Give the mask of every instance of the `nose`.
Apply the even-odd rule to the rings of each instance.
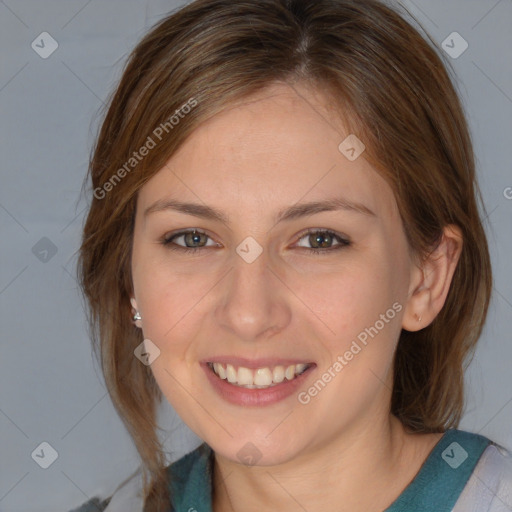
[[[254,341],[268,337],[281,331],[291,322],[291,312],[287,295],[287,289],[275,270],[270,267],[265,249],[256,260],[249,263],[236,254],[233,259],[233,267],[223,282],[221,296],[215,311],[217,326],[229,332],[229,336],[244,341]]]

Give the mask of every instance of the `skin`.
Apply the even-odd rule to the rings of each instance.
[[[392,190],[362,156],[350,162],[337,147],[348,135],[321,94],[302,85],[275,84],[259,94],[220,113],[201,125],[153,178],[138,193],[132,257],[133,304],[141,314],[143,334],[162,351],[150,367],[163,393],[186,424],[215,450],[214,511],[298,510],[381,511],[392,503],[414,477],[441,435],[408,434],[389,410],[392,385],[392,360],[401,329],[418,330],[430,324],[442,307],[463,245],[458,229],[448,225],[441,245],[420,268],[411,257]],[[198,362],[214,356],[292,357],[317,363],[301,390],[308,390],[363,331],[377,321],[396,302],[403,308],[306,406],[298,402],[296,395],[269,406],[243,407],[225,402],[212,388]],[[275,213],[298,202],[321,201],[336,196],[365,205],[375,216],[345,210],[324,212],[275,224]],[[229,222],[209,220],[168,209],[143,215],[156,201],[169,198],[209,205],[223,211]],[[305,251],[315,240],[302,232],[308,228],[331,230],[352,242],[338,251],[311,254]],[[197,227],[209,236],[189,245],[203,248],[192,254],[172,250],[160,241],[178,231]],[[249,264],[236,253],[236,247],[249,235],[264,249],[260,256]],[[255,466],[242,465],[236,454],[249,442],[257,446],[262,456]],[[182,236],[173,241],[183,247],[187,240]],[[333,237],[326,247],[341,244]]]

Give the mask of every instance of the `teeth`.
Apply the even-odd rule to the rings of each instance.
[[[213,363],[213,367],[215,372],[221,379],[226,379],[227,376],[224,367],[219,363]]]
[[[254,370],[243,367],[236,369],[230,364],[224,365],[220,363],[214,363],[209,365],[220,378],[233,384],[251,389],[256,388],[267,388],[283,382],[285,378],[292,381],[296,376],[301,374],[309,365],[303,364],[291,365],[287,367],[279,366],[274,367],[273,370],[267,367],[261,368]]]
[[[280,383],[284,380],[285,376],[285,370],[283,366],[277,366],[274,368],[273,375],[273,381],[276,383]]]
[[[237,375],[236,371],[232,365],[228,364],[226,368],[226,373],[228,382],[232,383],[236,383],[237,379]]]
[[[237,377],[237,383],[241,385],[250,385],[254,383],[253,381],[253,377],[252,373],[249,369],[242,367],[241,366],[238,370]]]
[[[259,368],[254,373],[254,384],[258,386],[270,386],[272,383],[273,375],[269,368]],[[247,383],[250,384],[252,383]]]
[[[295,373],[298,374],[302,373],[306,368],[308,366],[305,364],[299,364],[295,366],[297,367],[296,368]]]

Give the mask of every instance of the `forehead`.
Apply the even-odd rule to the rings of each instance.
[[[338,147],[350,134],[343,126],[339,118],[329,106],[329,100],[320,93],[303,87],[278,84],[230,106],[200,125],[160,170],[144,185],[139,194],[139,209],[143,210],[157,200],[171,198],[207,204],[220,209],[235,217],[243,211],[270,215],[280,208],[304,201],[314,201],[338,195],[348,200],[362,203],[379,216],[396,217],[396,203],[390,187],[364,158],[364,152],[355,161],[350,161]]]

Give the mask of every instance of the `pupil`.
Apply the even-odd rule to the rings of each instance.
[[[190,237],[189,240],[189,242],[191,238],[192,239],[192,243],[199,242],[201,238],[202,233],[190,233],[186,236]]]
[[[329,242],[330,235],[326,233],[325,233],[318,235],[314,236],[315,242],[316,243],[318,243],[320,247],[324,247],[328,246]]]

